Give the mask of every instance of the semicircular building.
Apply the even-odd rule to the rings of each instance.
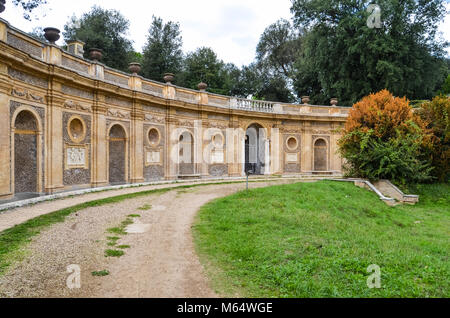
[[[78,52],[82,51],[82,43],[70,42],[68,52],[50,43],[39,42],[0,18],[0,199],[9,199],[15,195],[53,193],[70,190],[119,184],[181,179],[242,177],[249,172],[256,175],[341,175],[342,161],[337,152],[337,142],[349,111],[349,107],[319,106],[304,104],[284,104],[211,94],[202,89],[198,91],[147,80],[135,74],[131,75],[109,68],[98,62],[84,59]]]

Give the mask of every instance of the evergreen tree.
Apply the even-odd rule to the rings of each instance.
[[[90,12],[86,13],[79,19],[72,17],[69,22],[65,25],[63,34],[65,41],[77,39],[85,42],[85,57],[88,58],[89,54],[89,49],[94,48],[98,48],[103,50],[103,63],[110,67],[124,71],[128,71],[128,64],[131,62],[132,42],[126,38],[130,22],[119,12],[115,10],[106,10],[94,5]]]
[[[182,44],[182,39],[179,24],[171,21],[164,23],[162,19],[153,16],[151,25],[147,39],[147,42],[143,50],[143,76],[150,79],[158,81],[162,81],[165,73],[173,73],[176,75],[181,71],[183,59]],[[174,80],[177,81],[177,75]]]
[[[297,28],[308,28],[308,33],[302,45],[302,54],[296,64],[295,89],[299,95],[311,95],[313,103],[328,103],[330,97],[338,97],[342,104],[350,105],[369,93],[387,88],[396,96],[406,96],[410,99],[430,99],[442,84],[448,73],[444,58],[444,48],[448,45],[437,36],[438,25],[446,15],[444,0],[381,0],[377,2],[381,10],[381,28],[367,26],[374,13],[369,6],[373,1],[369,0],[294,0],[291,10],[294,15],[294,23]]]

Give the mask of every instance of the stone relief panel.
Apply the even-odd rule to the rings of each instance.
[[[131,118],[131,114],[129,111],[125,111],[117,109],[108,109],[107,114],[109,116],[124,119],[129,119]]]
[[[91,113],[92,111],[92,106],[87,104],[72,100],[66,100],[64,104],[64,108],[72,110],[82,111],[83,112],[87,112]]]
[[[45,97],[40,94],[26,89],[18,88],[13,88],[11,92],[11,95],[17,97],[33,102],[44,104],[45,104]]]
[[[144,118],[146,122],[148,122],[156,124],[165,124],[166,120],[165,117],[152,115],[150,114],[145,114],[145,116]]]

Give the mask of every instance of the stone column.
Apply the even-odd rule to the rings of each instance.
[[[0,117],[2,120],[0,127],[0,162],[3,164],[0,164],[0,199],[6,199],[12,196],[10,162],[11,158],[10,154],[10,126],[11,128],[10,119],[10,94],[12,86],[7,77],[8,70],[6,65],[0,62]],[[1,39],[1,31],[2,25],[0,22],[0,41]]]
[[[198,142],[199,148],[197,154],[197,161],[199,168],[198,174],[199,172],[202,178],[209,177],[209,163],[205,160],[204,155],[204,150],[210,145],[210,140],[205,139],[206,132],[208,128],[208,114],[202,111],[200,116],[201,122],[196,125],[196,133],[198,137]],[[207,160],[211,160],[211,154],[209,159]]]
[[[61,84],[53,79],[53,82],[49,82],[49,92],[47,96],[47,102],[46,123],[44,131],[45,135],[45,145],[44,149],[45,159],[45,193],[53,193],[61,191],[64,189],[63,176],[63,150],[64,152],[63,141],[63,125],[62,112],[64,101],[64,97],[61,91]]]
[[[130,174],[131,178],[130,183],[140,183],[144,182],[144,139],[143,141],[144,134],[144,130],[143,126],[144,120],[144,114],[142,109],[142,105],[138,104],[135,99],[133,102],[133,109],[131,119],[130,146],[130,165],[131,169]]]
[[[137,62],[133,64],[130,64],[130,71],[134,72],[132,76],[129,79],[129,88],[133,90],[133,106],[131,114],[130,149],[130,183],[140,183],[144,182],[144,122],[145,118],[142,105],[136,101],[137,92],[142,91],[142,80],[137,74],[140,70],[140,66]]]
[[[303,126],[301,139],[302,141],[301,155],[302,171],[308,173],[312,172],[313,168],[312,164],[313,156],[313,151],[314,151],[312,143],[312,139],[311,126],[310,122],[304,122],[304,126]]]
[[[177,166],[177,154],[174,149],[178,142],[177,135],[173,132],[175,132],[178,126],[178,122],[175,116],[176,112],[175,109],[169,108],[167,113],[166,126],[166,132],[167,130],[166,139],[167,150],[166,157],[166,180],[173,180],[177,179],[177,173],[178,175]]]
[[[226,156],[228,163],[228,173],[230,177],[238,177],[242,176],[241,155],[242,140],[246,136],[243,136],[242,129],[240,129],[238,120],[237,116],[231,116],[230,121],[229,128],[227,129],[226,138],[226,150],[227,154]]]
[[[5,21],[0,20],[0,41],[7,42],[7,30],[8,26],[5,22]]]
[[[340,154],[338,153],[339,149],[338,142],[341,136],[340,137],[339,131],[340,123],[338,122],[333,122],[332,125],[332,133],[330,143],[330,171],[332,171],[336,173],[340,173],[342,170],[342,160]]]
[[[277,123],[272,130],[271,137],[271,147],[270,151],[271,155],[271,160],[270,165],[272,174],[282,174],[282,162],[284,154],[282,140],[282,135],[280,129],[282,126],[280,121],[277,121]]]
[[[97,93],[94,94],[94,99],[92,123],[92,136],[91,141],[92,145],[91,166],[91,179],[92,187],[99,187],[109,185],[108,175],[107,148],[107,132],[106,117],[107,107],[105,103],[105,96]]]

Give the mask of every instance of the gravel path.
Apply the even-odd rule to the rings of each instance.
[[[244,184],[229,184],[227,185],[212,185],[181,190],[174,190],[161,194],[156,194],[127,200],[117,204],[85,209],[67,218],[64,223],[56,224],[33,239],[26,251],[25,259],[11,267],[9,271],[0,278],[0,297],[131,297],[156,298],[163,297],[190,298],[217,297],[211,288],[195,252],[191,232],[192,223],[199,208],[213,199],[229,195],[245,188]],[[124,235],[117,245],[131,245],[125,251],[125,255],[119,258],[104,257],[104,253],[107,248],[107,237],[115,235],[105,234],[108,228],[117,226],[131,214],[140,214],[141,218],[136,218],[133,227],[145,229],[145,233]],[[67,267],[73,263],[81,267],[81,289],[71,289],[66,287]],[[251,188],[295,182],[292,180],[278,181],[251,184]],[[95,277],[90,273],[107,269],[111,274],[103,277]],[[60,207],[66,200],[44,203],[30,208],[41,209],[41,205],[56,204]],[[150,210],[138,210],[146,204],[153,206]],[[72,202],[79,198],[67,199]]]

